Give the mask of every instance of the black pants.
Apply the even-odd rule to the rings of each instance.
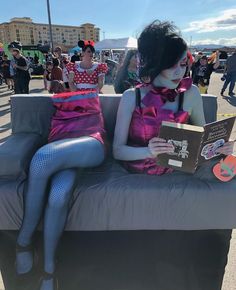
[[[14,80],[15,86],[15,94],[29,94],[29,83],[30,79],[28,78],[21,78],[15,77],[15,82]]]

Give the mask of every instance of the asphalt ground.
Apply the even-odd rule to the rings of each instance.
[[[219,119],[230,116],[236,115],[236,97],[231,97],[227,95],[227,89],[224,97],[221,96],[220,93],[223,83],[220,79],[222,75],[221,73],[213,73],[208,91],[208,93],[217,96],[218,108],[218,113],[217,118]],[[11,92],[6,89],[8,88],[4,85],[0,87],[0,143],[4,142],[11,133],[10,112],[10,106],[9,99],[10,101]],[[233,231],[228,259],[228,263],[226,269],[222,290],[236,290],[236,231]],[[39,79],[35,79],[30,81],[30,93],[47,93],[43,87],[43,80]],[[105,85],[103,89],[103,94],[108,94],[115,93],[113,86],[109,85]],[[231,137],[232,139],[236,139],[236,126],[235,124]],[[0,290],[4,290],[3,284],[1,280],[1,274],[0,276]],[[236,94],[236,86],[234,91]]]

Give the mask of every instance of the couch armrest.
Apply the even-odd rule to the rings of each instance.
[[[0,178],[16,178],[20,177],[25,178],[32,158],[37,149],[43,145],[42,138],[39,134],[31,133],[17,133],[19,134],[14,134],[9,137],[4,143],[0,144]]]

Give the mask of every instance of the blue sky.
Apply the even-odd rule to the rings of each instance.
[[[145,26],[155,19],[166,20],[173,21],[180,29],[186,41],[189,43],[192,37],[192,44],[206,44],[210,43],[230,45],[236,45],[236,0],[199,0],[195,1],[179,0],[115,0],[102,0],[82,1],[50,0],[52,24],[78,25],[88,22],[93,23],[101,29],[101,33],[100,38],[115,38],[131,36],[136,37],[142,30]],[[32,18],[34,22],[47,23],[48,19],[47,17],[46,0],[12,0],[10,1],[5,1],[1,8],[0,19],[0,23],[9,21],[13,17],[22,17],[27,16]]]

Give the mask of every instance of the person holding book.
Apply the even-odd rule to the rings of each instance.
[[[124,92],[119,106],[114,137],[113,150],[114,157],[119,160],[123,161],[124,166],[131,172],[159,175],[172,172],[172,169],[157,165],[157,159],[159,154],[166,153],[170,154],[174,152],[174,145],[158,137],[162,121],[169,121],[179,123],[189,123],[200,126],[205,124],[202,98],[197,87],[192,84],[192,78],[184,78],[187,64],[187,45],[173,24],[169,22],[154,21],[143,30],[138,40],[139,64],[139,76],[143,83],[142,85]],[[227,155],[232,153],[232,143],[227,143],[218,150]]]

